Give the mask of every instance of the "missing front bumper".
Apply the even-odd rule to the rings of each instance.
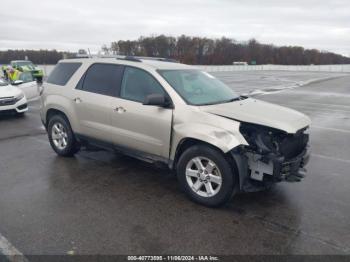
[[[294,158],[286,160],[284,157],[279,157],[275,155],[262,155],[249,152],[232,152],[232,155],[235,160],[239,172],[240,182],[240,190],[246,192],[259,191],[271,186],[274,183],[283,181],[292,182],[300,181],[306,174],[306,170],[305,167],[309,161],[310,157],[310,152],[308,146],[304,151]]]
[[[258,154],[247,153],[248,161],[248,170],[250,178],[259,181],[272,180],[276,182],[284,181],[293,182],[304,177],[306,172],[305,167],[309,160],[310,154],[306,148],[302,153],[295,157],[291,159],[285,160],[284,157],[278,157],[273,155],[267,156],[258,155]]]
[[[305,167],[309,161],[310,157],[310,153],[306,148],[301,154],[294,158],[289,160],[275,160],[274,163],[274,175],[273,173],[274,178],[278,181],[284,181],[293,182],[298,181],[306,175],[306,171]]]

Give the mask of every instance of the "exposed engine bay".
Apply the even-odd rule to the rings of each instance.
[[[267,186],[274,182],[287,181],[292,182],[299,181],[304,177],[306,172],[305,167],[309,159],[308,146],[309,136],[307,133],[307,127],[300,130],[294,134],[289,134],[283,131],[268,127],[246,123],[241,123],[240,131],[250,146],[240,147],[239,153],[243,158],[243,166],[240,167],[240,172],[246,172],[245,180],[241,186],[248,191],[254,191],[261,186]]]

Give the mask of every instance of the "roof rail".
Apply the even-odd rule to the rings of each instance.
[[[101,55],[96,57],[101,58],[115,58],[119,60],[124,60],[136,62],[142,62],[142,60],[150,60],[155,61],[168,62],[179,63],[179,61],[175,60],[176,59],[157,57],[152,57],[138,56],[134,56],[126,55],[128,56],[118,55]]]
[[[106,59],[110,58],[114,58],[120,60],[125,60],[137,62],[142,62],[138,57],[134,56],[115,55],[111,55],[107,54],[108,55],[98,55],[94,57],[97,58],[106,58]]]
[[[125,56],[123,57],[117,57],[117,59],[122,60],[124,60],[136,62],[142,62],[138,57],[132,56]]]
[[[152,60],[156,61],[169,62],[178,63],[180,62],[174,59],[169,58],[155,57],[145,57],[139,56],[136,58],[143,60]]]

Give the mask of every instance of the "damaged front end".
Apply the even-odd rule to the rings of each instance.
[[[306,172],[305,166],[308,162],[309,158],[309,136],[307,133],[307,126],[294,134],[289,134],[283,131],[263,126],[241,122],[240,131],[250,146],[243,146],[230,151],[237,164],[237,167],[240,174],[240,190],[246,192],[258,191],[269,187],[276,182],[285,181],[294,182],[299,181],[305,176]]]

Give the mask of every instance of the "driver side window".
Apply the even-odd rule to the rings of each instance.
[[[160,84],[155,80],[153,76],[143,70],[137,68],[129,67],[125,67],[124,75],[121,88],[120,97],[124,99],[130,100],[143,103],[148,95],[153,94],[160,94],[165,95],[165,92]]]

